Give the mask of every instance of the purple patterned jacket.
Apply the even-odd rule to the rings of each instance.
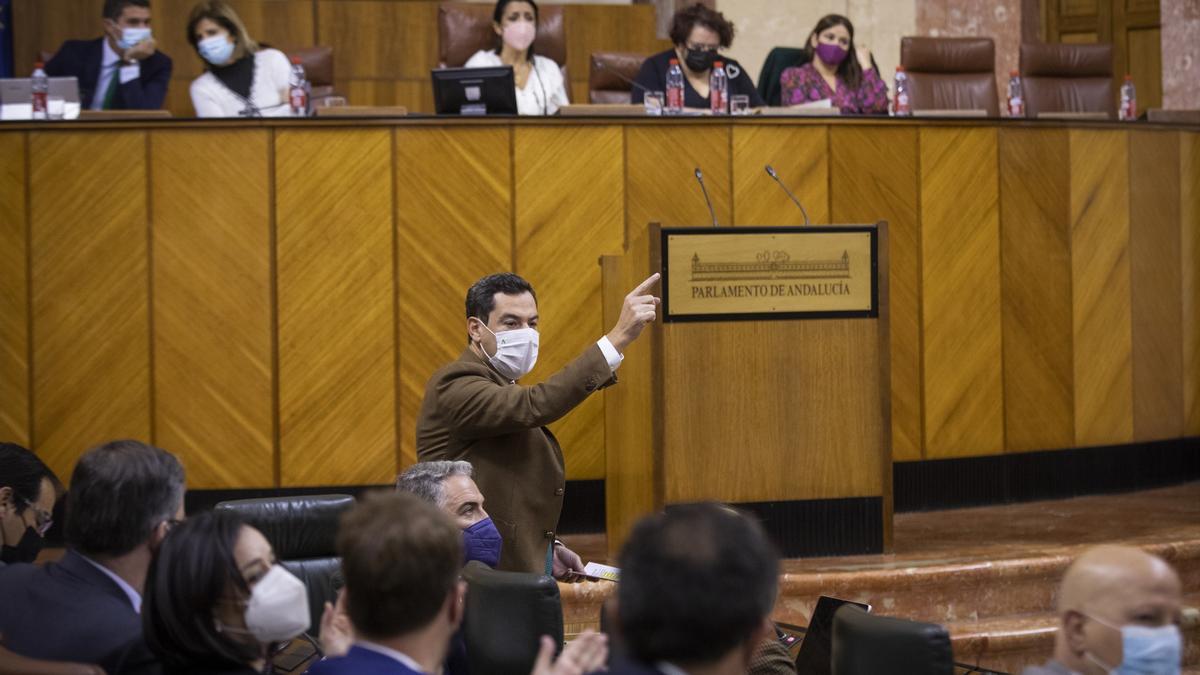
[[[802,66],[786,68],[781,75],[782,94],[781,99],[782,105],[792,105],[825,99],[832,99],[832,103],[844,114],[873,114],[886,113],[888,109],[888,89],[874,68],[864,69],[862,82],[856,90],[850,89],[841,78],[838,78],[836,92],[832,91],[828,84],[812,64],[808,63]]]

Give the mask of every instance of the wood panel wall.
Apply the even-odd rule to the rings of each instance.
[[[602,301],[599,257],[646,245],[648,222],[704,226],[710,219],[692,172],[699,165],[722,224],[796,223],[799,211],[762,172],[770,161],[818,222],[889,222],[891,423],[896,461],[1018,452],[1200,434],[1200,133],[1156,127],[1024,125],[786,120],[617,121],[523,120],[362,125],[342,122],[109,125],[8,127],[0,136],[0,435],[34,446],[62,477],[85,448],[118,436],[151,440],[183,456],[194,487],[237,488],[386,482],[415,458],[414,423],[426,380],[464,348],[463,294],[483,274],[515,268],[539,289],[545,339],[536,381],[593,343],[612,323],[617,290]],[[595,398],[556,425],[573,480],[647,468],[610,451],[638,452],[646,438]],[[765,355],[857,338],[817,325],[770,343]],[[650,342],[631,351],[620,378],[648,377],[637,361]],[[706,354],[675,355],[679,374],[704,367]],[[733,328],[715,350],[757,341]]]
[[[284,49],[326,44],[334,49],[335,87],[353,105],[405,106],[412,112],[433,112],[433,102],[429,71],[437,65],[437,0],[230,0],[253,38],[265,44]],[[628,5],[566,5],[565,20],[570,100],[586,102],[589,57],[595,51],[656,52],[666,48],[669,42],[656,37],[654,6],[644,4]],[[29,73],[39,52],[54,52],[66,39],[89,39],[101,35],[100,0],[14,0],[15,72]],[[179,118],[194,115],[189,93],[190,82],[203,72],[203,63],[186,39],[186,22],[195,0],[152,0],[153,28],[160,49],[173,59],[174,67],[165,107]]]

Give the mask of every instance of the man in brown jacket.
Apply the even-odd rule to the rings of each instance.
[[[615,327],[545,382],[529,387],[515,382],[533,368],[539,347],[537,299],[529,283],[515,274],[504,273],[481,278],[466,293],[468,346],[458,359],[438,370],[428,382],[415,433],[419,461],[466,460],[474,466],[479,489],[487,496],[489,514],[504,539],[499,569],[548,574],[552,567],[579,568],[579,557],[555,543],[555,532],[563,501],[565,481],[563,453],[556,439],[546,426],[564,416],[591,394],[613,383],[622,352],[656,316],[660,299],[647,293],[660,276],[655,273],[627,295]]]

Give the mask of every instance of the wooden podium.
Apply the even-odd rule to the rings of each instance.
[[[614,322],[625,294],[655,270],[663,273],[661,319],[627,350],[617,386],[605,389],[605,420],[607,529],[610,552],[615,555],[637,517],[676,504],[710,499],[733,504],[758,516],[786,558],[882,552],[890,549],[892,505],[888,359],[886,223],[869,225],[751,228],[663,228],[655,224],[630,241],[625,255],[601,257],[605,326]]]

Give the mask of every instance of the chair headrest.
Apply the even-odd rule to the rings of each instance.
[[[1020,46],[1020,71],[1023,76],[1060,77],[1111,77],[1113,73],[1113,46],[1109,44],[1057,44],[1027,43]]]
[[[262,532],[274,549],[277,558],[285,560],[331,556],[335,555],[335,543],[341,514],[354,505],[354,499],[351,495],[329,494],[325,495],[295,496],[237,500],[221,502],[214,508],[231,510],[240,515],[246,522]]]
[[[994,72],[994,43],[992,39],[975,37],[957,38],[903,37],[901,43],[901,64],[907,70],[922,72],[960,73],[983,72]]]
[[[849,675],[886,672],[909,673],[922,673],[926,675],[953,675],[954,661],[948,630],[938,625],[870,614],[855,605],[844,605],[835,612],[832,645],[833,672]]]
[[[594,90],[610,90],[629,91],[631,86],[622,76],[631,80],[635,78],[646,58],[646,54],[626,52],[593,52],[590,58],[590,74],[589,89]]]

